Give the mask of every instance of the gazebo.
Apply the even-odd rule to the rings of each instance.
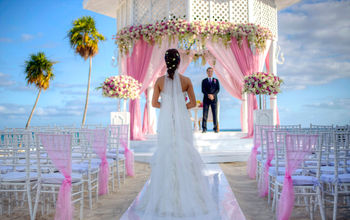
[[[212,66],[224,88],[233,96],[242,101],[241,116],[242,131],[248,133],[247,137],[251,137],[253,133],[253,111],[256,107],[256,98],[252,95],[242,94],[241,89],[244,76],[265,69],[272,73],[277,74],[277,51],[278,33],[277,12],[301,0],[179,0],[175,1],[165,0],[84,0],[83,8],[111,17],[116,18],[117,28],[116,42],[119,48],[118,66],[122,74],[129,74],[144,84],[140,91],[146,94],[146,103],[143,121],[143,126],[141,131],[141,114],[139,100],[130,102],[131,125],[131,139],[142,139],[142,133],[154,133],[154,127],[150,99],[154,80],[166,70],[163,60],[164,51],[170,47],[179,47],[183,49],[181,55],[183,60],[180,67],[182,74],[194,57],[200,56]],[[273,94],[270,98],[270,107],[273,111],[273,125],[278,123],[277,97]]]

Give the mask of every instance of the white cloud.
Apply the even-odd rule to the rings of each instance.
[[[312,103],[304,105],[304,107],[310,108],[325,109],[339,110],[343,110],[350,111],[350,98],[345,98],[341,99],[337,99],[321,102]]]
[[[15,84],[15,81],[11,80],[10,76],[7,74],[1,73],[0,71],[0,87],[9,87]]]
[[[13,42],[13,39],[4,37],[2,37],[1,39],[0,37],[0,42],[9,43]]]
[[[309,85],[318,85],[325,84],[335,79],[346,78],[350,77],[350,38],[348,37],[350,34],[350,12],[350,6],[349,1],[340,1],[336,2],[332,1],[314,3],[309,1],[305,3],[296,5],[287,11],[279,13],[279,41],[285,56],[286,60],[284,64],[278,66],[278,73],[285,81],[285,89],[303,89]]]
[[[21,36],[21,40],[24,41],[29,41],[34,39],[34,35],[28,34],[22,34]]]

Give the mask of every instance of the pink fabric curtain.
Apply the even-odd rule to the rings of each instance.
[[[129,60],[134,59],[136,63],[141,59],[148,60],[147,68],[143,68],[142,77],[137,78],[131,75],[138,80],[143,84],[141,90],[141,95],[151,85],[152,87],[157,77],[165,73],[166,69],[164,60],[164,56],[167,49],[172,48],[176,48],[178,41],[176,40],[169,42],[168,38],[164,37],[162,41],[161,45],[153,45],[155,46],[146,45],[147,43],[143,41],[141,44],[141,40],[136,43],[133,50],[133,55],[135,52],[135,57],[131,56]],[[132,100],[130,103],[130,107],[133,105],[135,106],[135,110],[131,111],[131,107],[130,109],[131,125],[133,124],[136,126],[131,126],[131,139],[134,140],[139,140],[143,139],[142,130],[147,131],[153,130],[154,125],[151,124],[145,116],[143,119],[143,126],[141,131],[141,113],[139,99],[138,104]],[[121,61],[121,68],[123,74],[128,74],[129,69],[127,60],[124,56]],[[145,106],[147,112],[147,102]],[[137,50],[138,57],[135,50]],[[140,50],[143,49],[148,48],[145,50]],[[152,47],[152,50],[149,49]],[[146,65],[143,66],[146,67]]]
[[[101,160],[99,175],[99,195],[104,195],[108,193],[108,185],[109,171],[109,167],[106,155],[107,147],[107,136],[106,129],[94,129],[89,131],[93,132],[91,134],[93,142],[92,143],[92,147],[94,151],[99,157]]]
[[[253,143],[254,145],[252,149],[249,157],[247,163],[247,171],[248,175],[251,179],[255,179],[256,177],[256,172],[257,162],[256,155],[257,157],[258,148],[260,148],[261,144],[262,133],[263,129],[271,129],[275,126],[256,125],[255,128]]]
[[[71,188],[72,190],[71,174],[72,170],[71,165],[72,162],[71,157],[71,143],[72,139],[71,135],[65,134],[38,134],[38,136],[49,157],[57,170],[65,177],[59,190],[56,206],[55,220],[71,220],[72,218],[73,210],[71,200]]]
[[[266,56],[265,62],[266,72],[269,73],[270,73],[270,65],[269,52],[268,52]]]
[[[215,43],[209,40],[206,44],[207,48],[214,57],[210,56],[205,56],[208,63],[214,70],[220,82],[227,92],[237,99],[242,99],[242,95],[241,93],[243,84],[243,76],[235,57],[230,49],[219,43]]]
[[[284,181],[281,196],[278,202],[278,220],[287,220],[290,218],[294,205],[294,192],[293,185],[292,176],[296,169],[300,166],[307,156],[311,154],[312,150],[317,144],[318,135],[290,134],[286,135],[286,169]]]
[[[150,123],[148,119],[149,119],[148,116],[149,112],[148,114],[148,110],[147,99],[149,98],[147,93],[147,89],[144,94],[145,94],[146,101],[144,109],[143,119],[142,128],[142,133],[145,134],[152,134],[152,128]]]
[[[128,125],[111,125],[110,127],[111,135],[113,138],[117,138],[119,141],[120,145],[124,148],[125,164],[126,168],[126,172],[128,176],[133,176],[135,175],[134,170],[134,155],[132,151],[128,148],[128,143],[129,139],[128,138],[128,134],[129,130]],[[118,152],[117,152],[118,154],[120,153]]]
[[[269,168],[272,166],[271,163],[275,155],[274,146],[274,135],[277,135],[279,135],[279,138],[275,138],[279,141],[281,141],[283,136],[282,137],[283,133],[277,133],[277,132],[274,134],[274,132],[272,128],[264,127],[263,126],[262,135],[265,136],[266,142],[265,147],[266,145],[266,161],[264,165],[263,172],[261,177],[259,180],[258,186],[259,196],[263,197],[267,196],[268,192],[268,183]]]
[[[263,52],[259,52],[256,48],[253,52],[249,45],[248,41],[245,37],[242,41],[242,45],[240,46],[235,38],[232,38],[231,42],[230,47],[236,59],[242,73],[245,76],[249,75],[255,72],[262,71],[265,59],[267,52],[267,50]],[[253,112],[257,107],[257,103],[255,95],[249,93],[248,98],[248,133],[246,138],[252,138],[254,130],[253,123]],[[269,48],[269,42],[265,48]]]
[[[244,76],[251,74],[254,72],[261,71],[264,65],[265,58],[268,50],[266,50],[260,53],[256,50],[253,53],[248,44],[247,39],[243,39],[241,47],[238,44],[237,40],[233,37],[229,48],[225,47],[223,44],[210,41],[206,42],[206,46],[215,59],[211,58],[207,58],[208,63],[212,66],[221,83],[225,89],[233,96],[241,100],[243,99],[241,94],[243,85],[243,80]],[[257,108],[257,104],[256,99],[254,95],[248,95],[248,133],[247,138],[253,137],[253,110]],[[270,44],[269,40],[265,48],[269,48]],[[242,109],[241,112],[241,123],[243,123],[242,120]]]
[[[190,53],[186,53],[188,52],[186,51],[179,50],[180,55],[181,59],[179,69],[178,67],[178,71],[180,74],[184,74],[186,70],[192,61],[194,54],[194,53],[192,50]],[[164,62],[165,64],[165,61]]]
[[[269,53],[267,53],[265,61],[265,64],[267,73],[270,73],[270,64]],[[279,115],[278,108],[276,110],[277,117],[276,115],[277,120],[276,125],[280,125]]]
[[[133,77],[140,82],[144,83],[147,72],[151,59],[152,53],[154,46],[149,44],[142,39],[139,39],[135,44],[131,55],[126,57],[122,57],[122,67],[127,69],[122,70],[123,73]],[[130,124],[131,132],[130,136],[132,140],[143,140],[144,138],[142,133],[141,120],[141,115],[140,102],[139,98],[134,100],[130,100],[129,108],[130,114]],[[143,85],[140,94],[144,92],[147,87]]]

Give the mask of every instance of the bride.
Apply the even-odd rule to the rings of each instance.
[[[152,102],[153,107],[160,108],[158,128],[158,148],[152,159],[151,166],[152,170],[149,185],[136,203],[135,209],[139,213],[140,219],[154,220],[163,219],[171,220],[180,219],[216,220],[220,218],[217,204],[212,195],[207,177],[203,175],[204,166],[199,154],[193,145],[193,138],[191,122],[188,113],[188,109],[194,107],[196,102],[192,84],[190,79],[177,73],[180,62],[180,57],[179,52],[175,49],[168,49],[165,55],[165,60],[167,68],[167,75],[158,78],[155,84]],[[189,97],[189,103],[185,104],[185,94],[187,93]],[[157,101],[161,96],[161,102]]]

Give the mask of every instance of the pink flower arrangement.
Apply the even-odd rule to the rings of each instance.
[[[135,99],[140,98],[140,91],[142,84],[137,81],[137,80],[130,76],[124,75],[120,75],[118,76],[113,76],[105,79],[105,80],[100,88],[102,88],[102,95],[106,97],[117,98],[130,99],[134,100]]]
[[[251,23],[245,24],[234,24],[229,22],[199,21],[189,22],[180,18],[173,19],[161,22],[157,22],[154,24],[148,24],[126,27],[120,30],[114,37],[121,53],[128,53],[131,48],[133,47],[134,43],[142,37],[145,41],[151,44],[156,43],[160,44],[163,37],[167,37],[170,39],[178,38],[180,43],[181,41],[193,42],[199,40],[204,45],[206,40],[209,39],[213,41],[218,41],[220,38],[226,46],[233,36],[240,42],[245,37],[247,37],[249,43],[254,45],[258,49],[264,49],[266,45],[266,40],[273,38],[272,32],[268,29]]]
[[[275,95],[281,92],[280,87],[280,86],[283,82],[283,80],[271,73],[258,72],[251,75],[247,76],[244,77],[244,85],[243,92],[250,93],[257,95],[270,95],[274,94]]]

